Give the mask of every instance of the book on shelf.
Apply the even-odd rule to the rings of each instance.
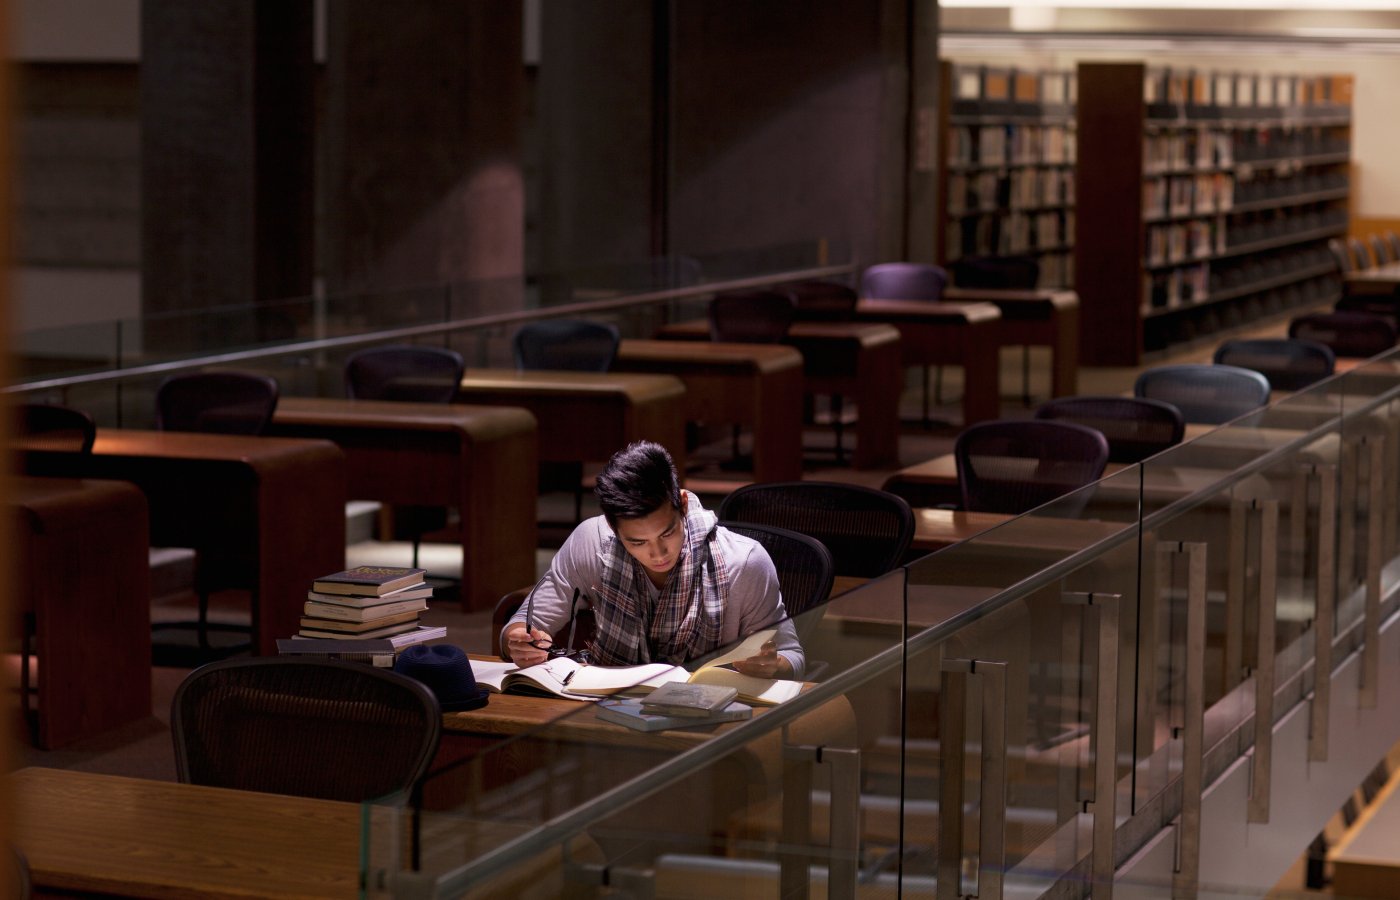
[[[388,602],[432,598],[433,588],[425,583],[417,583],[401,589],[377,595],[357,595],[328,593],[311,590],[307,592],[307,600],[332,603],[344,606],[366,607]]]
[[[304,614],[308,617],[358,623],[382,620],[395,615],[412,612],[423,612],[429,607],[424,599],[411,599],[372,604],[364,606],[342,604],[316,600],[309,600],[304,603]]]
[[[407,628],[401,632],[385,636],[381,638],[397,651],[414,644],[447,637],[445,626],[431,626],[419,624],[415,627]],[[304,629],[289,640],[297,642],[326,640],[341,643],[368,643],[375,642],[363,635],[357,635],[353,637],[332,633],[324,635],[307,635]]]
[[[672,682],[662,685],[640,700],[646,712],[661,715],[705,717],[724,709],[737,698],[738,689],[732,686],[681,682]]]
[[[693,673],[682,666],[660,663],[616,667],[581,664],[566,657],[557,657],[533,666],[521,668],[507,662],[473,660],[473,671],[479,685],[496,692],[535,694],[581,700],[591,700],[613,695],[645,695],[667,683],[714,684],[735,688],[738,699],[748,704],[775,705],[787,701],[801,692],[802,682],[748,676],[728,667],[728,663],[758,655],[763,644],[774,636],[775,628],[753,633],[730,651],[706,662]]]
[[[366,630],[355,632],[345,631],[316,626],[308,626],[304,624],[307,620],[303,619],[298,635],[303,637],[318,638],[332,638],[352,636],[366,638],[390,637],[403,633],[412,631],[420,627],[415,613],[410,620],[387,625],[380,625]]]
[[[364,634],[390,627],[408,624],[416,625],[420,616],[419,610],[411,610],[361,622],[313,617],[303,617],[299,620],[302,631],[309,630],[329,631],[347,634]]]
[[[276,646],[279,655],[290,656],[301,656],[369,663],[378,667],[389,667],[393,665],[396,649],[388,639],[277,639]]]
[[[352,568],[316,579],[312,589],[319,593],[364,596],[379,596],[425,581],[425,569],[417,568],[366,565]]]
[[[594,706],[595,715],[601,720],[646,732],[678,728],[690,728],[752,718],[753,708],[740,702],[733,702],[702,717],[683,715],[670,715],[653,712],[643,705],[642,698],[604,698]]]

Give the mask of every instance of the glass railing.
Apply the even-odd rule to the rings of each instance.
[[[654,897],[1102,896],[1110,879],[1132,896],[1265,894],[1400,734],[1400,629],[1392,628],[1400,567],[1396,497],[1400,462],[1400,355],[1372,361],[1226,425],[1191,435],[1187,443],[838,596],[803,616],[797,627],[818,675],[800,696],[741,723],[641,734],[595,720],[591,703],[564,703],[557,717],[531,723],[514,714],[522,698],[494,696],[485,714],[457,723],[443,744],[458,761],[428,778],[420,804],[387,815],[366,841],[366,878],[372,896],[484,897],[622,893]]]

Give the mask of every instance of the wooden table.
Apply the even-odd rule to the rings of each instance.
[[[194,547],[202,571],[227,577],[250,590],[254,648],[263,655],[275,655],[275,640],[296,634],[307,590],[315,578],[344,568],[346,480],[344,454],[330,441],[156,431],[99,429],[91,454],[30,450],[21,454],[22,470],[31,475],[114,479],[134,482],[146,495],[150,513],[150,538],[152,545]]]
[[[1024,345],[1047,346],[1051,349],[1051,395],[1055,397],[1076,395],[1077,391],[1077,373],[1079,362],[1079,297],[1073,290],[1009,290],[947,287],[942,296],[947,302],[968,303],[991,302],[1001,311],[1001,342],[1006,345]]]
[[[800,480],[802,476],[802,422],[803,356],[790,346],[770,344],[644,340],[623,340],[612,371],[660,373],[675,376],[685,384],[685,417],[687,421],[744,425],[753,432],[753,477],[758,482]]]
[[[38,675],[38,746],[50,750],[151,715],[151,649],[148,505],[135,485],[117,481],[16,477],[9,481],[8,505],[15,522],[13,553],[19,579],[14,586],[15,610],[33,618]]]
[[[899,330],[904,366],[957,365],[964,369],[963,426],[1000,417],[1000,350],[1003,340],[1002,312],[992,303],[959,303],[888,299],[862,299],[857,303],[856,316],[859,320],[892,324]]]
[[[280,402],[269,432],[289,437],[322,438],[335,442],[345,452],[349,497],[393,504],[456,507],[459,511],[462,554],[461,597],[466,610],[490,609],[507,592],[534,581],[537,523],[532,499],[538,494],[536,419],[523,408],[316,398],[285,397]]]
[[[355,804],[54,769],[26,768],[7,775],[14,798],[12,839],[27,857],[35,887],[41,892],[92,892],[120,896],[163,898],[356,898],[359,894],[360,806]]]
[[[901,389],[900,350],[901,344],[899,331],[887,325],[852,322],[794,322],[783,342],[802,353],[804,364],[804,390],[807,395],[836,394],[855,400],[859,411],[855,428],[857,443],[852,459],[856,468],[872,468],[890,465],[898,459],[898,405]],[[662,340],[705,341],[709,339],[708,323],[702,319],[666,324],[655,335]]]
[[[1400,263],[1394,262],[1353,272],[1344,273],[1345,288],[1346,294],[1386,295],[1394,293],[1396,288],[1400,288]]]
[[[565,371],[523,371],[503,369],[467,369],[457,398],[464,403],[525,408],[536,417],[538,429],[538,459],[543,462],[603,462],[633,441],[645,439],[661,443],[670,453],[679,473],[685,471],[686,451],[684,430],[685,388],[680,379],[667,375],[610,372],[604,373]]]

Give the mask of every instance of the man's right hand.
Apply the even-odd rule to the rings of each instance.
[[[552,646],[552,636],[540,629],[528,630],[524,622],[517,622],[507,627],[505,633],[507,652],[514,663],[522,668],[545,662],[548,658],[547,649]]]

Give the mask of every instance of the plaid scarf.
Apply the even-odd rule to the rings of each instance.
[[[629,665],[661,661],[678,664],[719,647],[724,614],[724,599],[729,593],[725,560],[715,547],[717,515],[703,508],[693,493],[688,497],[684,541],[680,556],[653,605],[649,600],[648,575],[643,565],[632,557],[615,534],[606,539],[599,551],[603,567],[599,591],[601,595],[591,652],[594,662],[604,665]]]

